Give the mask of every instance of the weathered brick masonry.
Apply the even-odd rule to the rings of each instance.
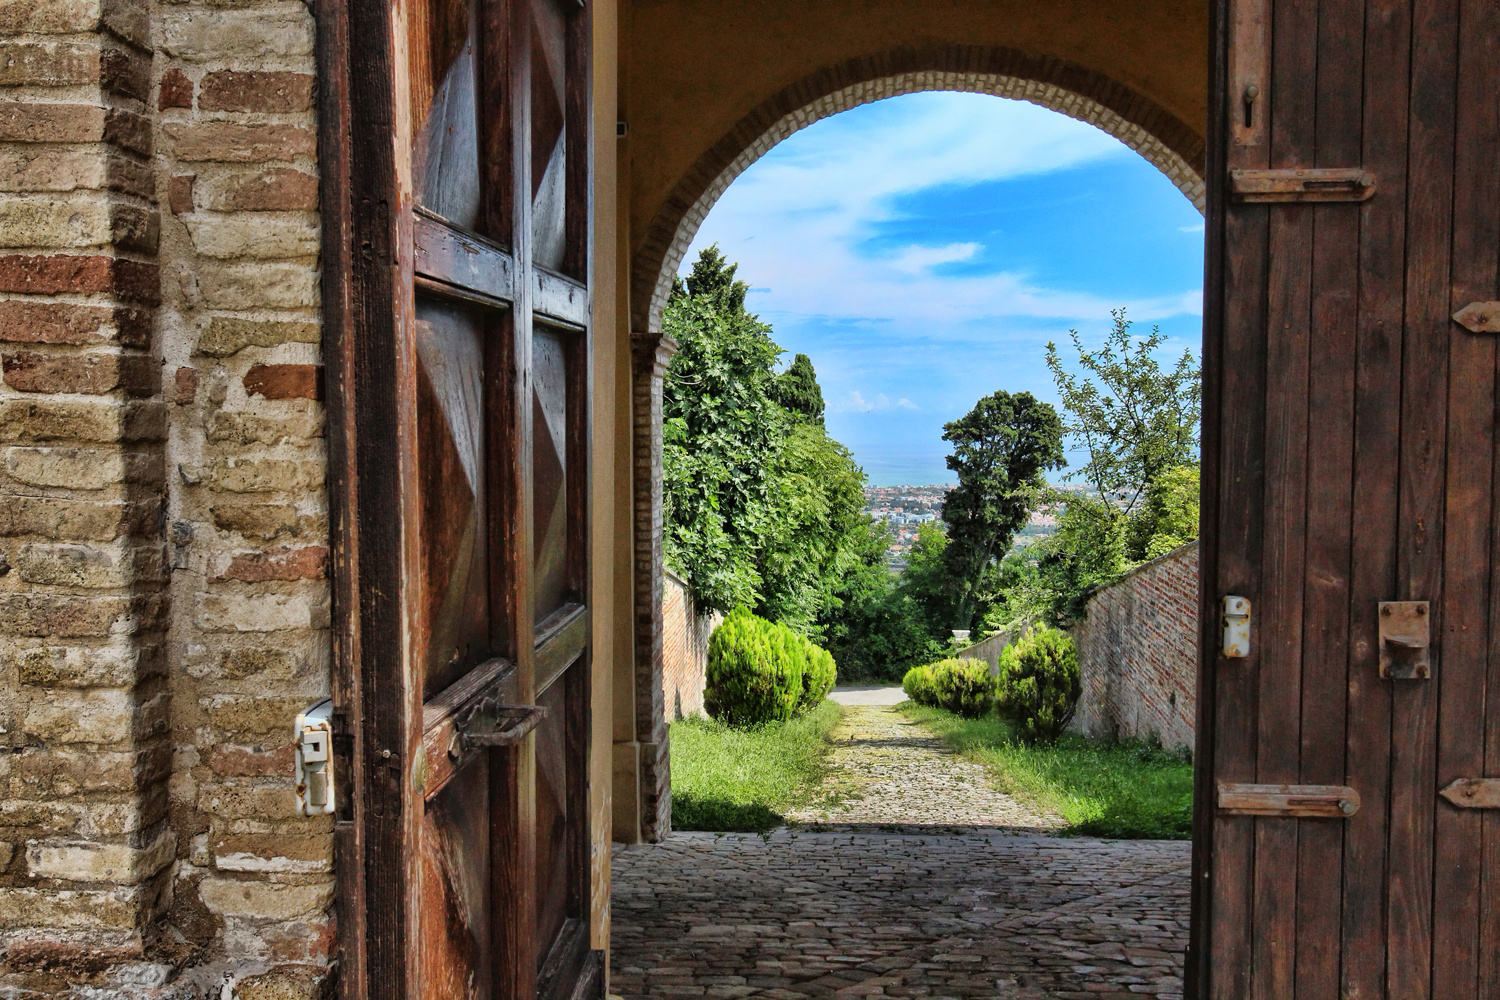
[[[1083,689],[1072,726],[1080,731],[1098,737],[1156,740],[1168,747],[1193,747],[1196,700],[1198,597],[1198,543],[1194,541],[1140,567],[1112,585],[1102,589],[1089,601],[1086,620],[1072,630],[1078,647]]]
[[[291,724],[296,711],[327,694],[329,673],[326,504],[319,357],[317,179],[313,106],[313,17],[300,1],[156,2],[149,0],[12,0],[0,8],[0,439],[0,744],[0,946],[6,950],[4,985],[54,991],[81,981],[131,994],[157,987],[183,997],[227,973],[241,996],[318,993],[332,946],[330,823],[293,816]]]
[[[720,613],[703,614],[697,610],[686,582],[670,570],[664,572],[663,599],[663,709],[668,721],[704,713],[704,697],[709,640],[713,631],[722,620]]]

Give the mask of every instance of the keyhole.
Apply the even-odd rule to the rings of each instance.
[[[1251,84],[1245,88],[1243,100],[1244,114],[1244,129],[1250,129],[1254,127],[1253,112],[1253,106],[1259,92],[1257,85]]]

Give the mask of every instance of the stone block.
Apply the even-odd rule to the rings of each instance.
[[[154,875],[167,865],[175,856],[176,836],[172,829],[165,829],[147,847],[139,848],[122,845],[76,842],[31,841],[27,846],[28,871],[35,877],[50,878],[79,882],[112,882],[124,885],[134,885]]]
[[[199,109],[214,111],[239,111],[277,113],[307,112],[313,110],[313,78],[311,74],[286,72],[241,71],[215,71],[207,74],[202,78],[199,99]]]
[[[258,920],[281,921],[316,916],[327,910],[333,899],[332,884],[295,885],[258,881],[245,881],[211,877],[203,880],[199,887],[200,898],[211,911],[221,916]]]
[[[173,383],[174,401],[179,404],[187,404],[195,400],[199,379],[199,374],[197,370],[191,367],[179,367],[175,373]]]
[[[0,887],[0,928],[60,928],[96,931],[128,931],[136,929],[141,909],[142,892],[138,887],[90,891],[38,889],[19,887]]]
[[[119,148],[133,152],[148,158],[153,152],[153,129],[150,120],[144,116],[121,109],[110,109],[106,114],[103,141]]]
[[[249,412],[220,410],[211,415],[207,425],[207,439],[212,442],[240,445],[263,444],[300,443],[323,436],[323,422],[321,415],[303,412],[272,416]]]
[[[132,751],[71,751],[55,747],[28,749],[17,755],[12,779],[15,790],[40,798],[76,799],[80,796],[101,793],[131,794],[137,791],[138,759],[141,755]]]
[[[68,197],[42,198],[13,196],[0,196],[0,248],[54,247],[59,248],[84,248],[108,246],[114,242],[113,207],[103,195],[84,193]]]
[[[231,694],[220,694],[205,698],[200,701],[209,723],[219,734],[219,738],[232,744],[284,744],[291,740],[292,724],[297,714],[309,705],[305,696],[286,697]]]
[[[298,535],[301,518],[292,504],[240,504],[219,502],[214,504],[211,511],[215,526],[222,530],[239,533],[247,537],[270,540],[284,534]]]
[[[57,254],[25,255],[0,255],[0,292],[18,292],[30,294],[87,293],[111,293],[129,302],[153,306],[160,304],[160,272],[156,265],[97,255]]]
[[[93,442],[118,442],[162,439],[165,432],[165,409],[159,402],[81,402],[47,399],[14,399],[0,402],[0,440],[31,441],[79,440]]]
[[[40,147],[23,143],[0,145],[0,191],[15,192],[65,192],[79,190],[101,190],[109,186],[108,154],[97,147],[47,146]]]
[[[101,344],[116,341],[131,346],[144,346],[150,339],[150,316],[142,310],[61,303],[30,302],[22,300],[0,301],[0,340],[29,343],[77,344]]]
[[[100,18],[100,0],[11,0],[0,7],[0,34],[14,35],[27,34],[67,34],[94,30]]]
[[[172,176],[169,182],[168,204],[173,215],[182,215],[194,211],[194,192],[196,181],[196,175],[190,174]]]
[[[95,353],[64,355],[52,355],[25,351],[5,354],[0,360],[5,384],[22,392],[100,394],[120,389],[133,396],[152,396],[160,390],[160,362],[150,356]]]
[[[12,478],[31,485],[46,487],[63,487],[80,490],[100,490],[117,483],[160,484],[163,480],[163,457],[158,453],[142,453],[113,450],[60,447],[22,447],[10,447],[5,452],[6,470]]]
[[[238,680],[253,678],[265,683],[288,681],[304,677],[309,673],[309,666],[304,659],[288,649],[263,647],[253,647],[227,651],[222,658],[222,678],[226,680]]]
[[[11,102],[0,106],[0,141],[43,143],[89,143],[103,140],[107,111],[102,107],[90,104],[75,104]]]
[[[17,39],[0,40],[0,86],[60,87],[82,85],[98,81],[100,73],[100,48],[97,39],[52,41],[24,41]]]
[[[133,607],[131,599],[120,597],[90,597],[25,593],[0,594],[0,634],[46,637],[84,637],[126,633],[133,630],[136,615],[141,609]]]
[[[246,394],[263,396],[269,399],[321,399],[322,365],[274,364],[255,364],[249,369],[243,379]]]
[[[86,544],[63,543],[59,544],[31,544],[22,546],[18,552],[16,563],[20,578],[26,582],[40,585],[88,588],[110,588],[125,587],[137,577],[131,554],[117,547],[111,552]]]
[[[84,690],[60,690],[52,692],[45,700],[34,700],[27,707],[22,724],[23,732],[29,737],[60,744],[128,745],[134,737],[138,704],[130,690],[101,688]]]
[[[321,628],[329,624],[325,597],[315,598],[306,594],[214,594],[199,595],[197,626],[205,632],[261,632]]]
[[[160,46],[167,54],[188,61],[246,60],[261,57],[310,56],[314,49],[314,23],[307,9],[300,4],[284,3],[240,11],[218,11],[210,17],[191,7],[178,9],[166,8],[161,20]]]
[[[224,458],[210,464],[203,478],[212,488],[234,493],[256,493],[277,492],[300,493],[323,487],[324,469],[322,462],[276,459]]]
[[[185,220],[195,248],[199,253],[216,258],[290,259],[316,256],[320,247],[318,217],[310,213],[282,212],[239,212],[223,214],[198,214]],[[0,239],[4,238],[4,217],[0,213]]]
[[[192,108],[194,87],[193,83],[180,68],[171,68],[164,73],[160,82],[158,98],[158,108],[163,111],[176,108],[187,109]]]
[[[144,103],[149,99],[151,84],[151,60],[132,47],[118,45],[108,42],[101,49],[99,59],[99,79],[106,91],[134,98]]]
[[[208,328],[200,338],[197,347],[199,353],[217,357],[228,357],[247,347],[271,347],[286,343],[319,343],[321,331],[318,324],[298,321],[253,320],[216,316],[211,319]]]
[[[241,168],[219,168],[205,172],[197,188],[198,204],[205,209],[216,211],[316,211],[318,207],[318,179],[308,172],[288,167],[269,167]]]
[[[289,741],[281,746],[269,749],[217,744],[210,749],[206,757],[209,767],[218,775],[225,777],[282,777],[295,771],[294,747],[288,732],[281,734]],[[304,699],[304,707],[308,702]]]
[[[146,504],[107,503],[51,498],[13,497],[0,504],[0,537],[34,535],[55,539],[110,541],[121,535],[144,529],[149,521],[154,528],[154,511],[159,505],[159,499]]]
[[[291,161],[308,159],[315,155],[317,137],[312,129],[300,126],[264,123],[203,122],[199,123],[169,123],[163,129],[173,141],[173,155],[183,162],[240,162]],[[6,138],[4,119],[0,117],[0,139]]]
[[[218,783],[200,785],[197,806],[201,813],[228,820],[247,819],[263,823],[291,820],[306,820],[297,812],[293,776],[288,772],[280,781],[269,783],[264,779],[226,779]]]
[[[326,546],[304,546],[306,547],[234,553],[226,565],[216,574],[215,579],[221,581],[233,580],[254,583],[279,580],[323,579],[326,575],[329,551]]]
[[[129,687],[151,667],[152,651],[144,651],[133,644],[114,646],[44,646],[40,648],[17,651],[9,659],[15,664],[20,684],[47,687]]]
[[[231,310],[286,309],[315,309],[320,303],[319,272],[310,263],[225,263],[209,260],[200,262],[197,271],[198,293],[207,308]]]

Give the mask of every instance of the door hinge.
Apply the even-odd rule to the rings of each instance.
[[[1477,809],[1500,809],[1500,779],[1486,778],[1461,778],[1454,781],[1440,791],[1440,795],[1458,808]]]
[[[1360,168],[1293,168],[1289,169],[1235,169],[1230,171],[1230,193],[1236,201],[1251,203],[1361,202],[1373,197],[1376,189],[1376,179],[1372,173]]]
[[[1458,324],[1473,333],[1500,333],[1500,301],[1474,301],[1454,313],[1452,317]]]

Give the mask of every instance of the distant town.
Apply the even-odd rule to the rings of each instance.
[[[908,563],[911,547],[915,543],[921,524],[932,522],[940,532],[944,528],[941,512],[944,496],[957,484],[949,484],[886,486],[866,486],[864,512],[876,520],[887,522],[892,532],[893,540],[887,552],[888,565],[895,573],[904,570]],[[1056,512],[1049,508],[1035,512],[1026,526],[1015,537],[1013,545],[1024,545],[1051,534],[1056,528]],[[1061,487],[1066,490],[1079,487]]]

